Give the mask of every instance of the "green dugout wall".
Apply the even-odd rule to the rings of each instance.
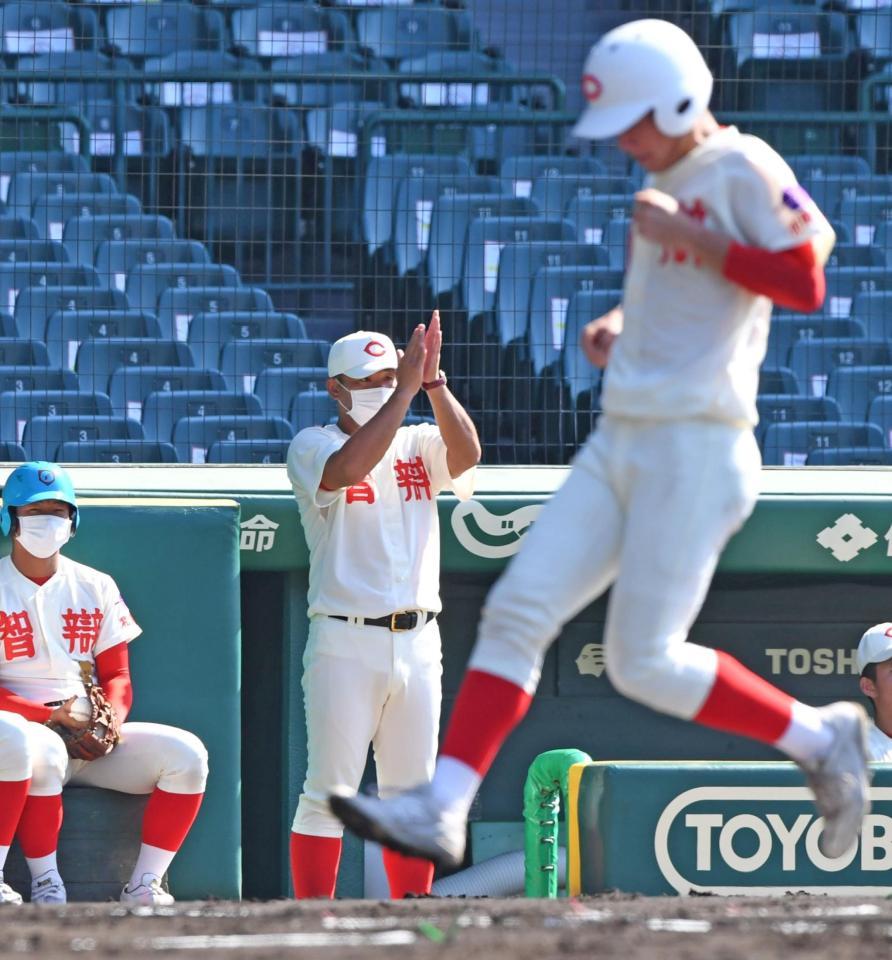
[[[852,654],[864,627],[892,617],[889,577],[892,566],[892,473],[881,469],[803,469],[764,469],[762,494],[754,515],[725,551],[717,578],[692,634],[697,641],[724,648],[790,692],[816,704],[858,695]],[[305,770],[305,741],[300,684],[301,660],[306,632],[307,551],[283,467],[72,467],[77,490],[90,494],[232,497],[241,506],[240,527],[230,533],[240,556],[242,625],[241,725],[246,748],[242,758],[242,861],[245,896],[283,896],[288,890],[285,840]],[[599,761],[690,760],[758,761],[775,758],[770,751],[742,740],[677,722],[617,696],[604,674],[601,642],[605,605],[601,599],[568,624],[547,657],[540,691],[528,718],[506,745],[474,806],[473,836],[484,836],[489,826],[521,822],[522,786],[529,762],[542,751],[563,747],[578,747]],[[477,496],[469,505],[444,496],[439,503],[443,549],[444,715],[448,715],[473,639],[473,628],[488,587],[517,548],[523,533],[566,472],[560,468],[481,468]],[[361,850],[348,842],[339,893],[354,896],[362,893]],[[189,596],[214,605],[239,603],[236,593],[203,579],[190,582]],[[154,564],[168,565],[190,554],[196,540],[191,530],[172,549],[162,543],[152,555]],[[214,702],[210,725],[237,714],[237,705]],[[126,589],[136,610],[141,583]]]

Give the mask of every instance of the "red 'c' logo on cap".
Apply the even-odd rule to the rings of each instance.
[[[386,348],[380,342],[372,340],[363,348],[365,352],[374,357],[382,357],[386,352]]]
[[[584,74],[582,80],[582,90],[587,100],[594,103],[601,95],[603,91],[603,86],[599,79],[591,74]]]

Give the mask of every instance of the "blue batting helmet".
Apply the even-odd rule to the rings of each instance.
[[[9,476],[3,489],[2,502],[0,509],[0,530],[5,536],[10,533],[12,526],[12,515],[9,509],[45,500],[57,500],[65,502],[73,508],[72,523],[72,532],[76,531],[79,521],[79,514],[73,485],[67,473],[56,464],[45,461],[31,461],[18,466]]]

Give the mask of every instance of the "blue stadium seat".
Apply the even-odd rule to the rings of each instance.
[[[547,175],[537,177],[533,184],[530,197],[536,205],[540,215],[553,219],[569,216],[569,208],[572,201],[577,198],[581,200],[603,196],[615,197],[627,195],[629,210],[632,202],[632,190],[631,181],[627,178],[608,175],[595,176],[582,174]]]
[[[625,270],[631,235],[632,221],[628,218],[621,219],[611,219],[607,223],[602,236],[601,246],[606,248],[609,264],[612,269]]]
[[[632,202],[632,195],[617,194],[590,196],[576,195],[570,202],[565,216],[574,224],[578,242],[589,244],[600,244],[604,241],[608,223],[617,219],[627,221],[630,217]]]
[[[119,74],[122,80],[130,80],[135,76],[132,66],[127,60],[113,59],[96,50],[83,50],[41,54],[37,56],[20,58],[16,65],[18,76],[16,83],[19,98],[36,105],[83,104],[90,100],[113,99],[115,92],[115,80],[95,79],[95,74]],[[53,78],[29,79],[29,76],[40,71],[52,71]],[[128,101],[134,98],[136,85],[128,85],[124,92]]]
[[[430,239],[427,258],[427,274],[430,291],[436,299],[452,294],[460,283],[468,225],[474,220],[490,217],[518,217],[535,215],[536,211],[530,200],[497,194],[458,194],[437,197],[431,216]]]
[[[526,101],[530,96],[530,86],[522,81],[512,80],[515,70],[504,61],[479,51],[439,49],[422,53],[401,61],[397,67],[401,77],[398,87],[401,107],[428,109],[472,109]],[[451,76],[462,76],[461,80],[439,79]],[[409,79],[413,74],[420,79]]]
[[[892,394],[892,356],[883,364],[843,366],[835,367],[830,373],[827,385],[827,395],[837,399],[841,412],[841,419],[859,422],[867,418],[869,408],[875,397]]]
[[[49,367],[49,359],[46,347],[42,340],[34,339],[22,339],[18,337],[0,338],[0,369],[10,366],[25,367],[35,366],[44,367]]]
[[[258,398],[254,395],[220,390],[174,390],[150,393],[145,399],[142,409],[142,422],[147,437],[154,440],[171,441],[175,424],[184,417],[229,416],[263,416],[264,410]]]
[[[422,182],[432,177],[444,177],[463,178],[471,176],[470,165],[465,157],[430,154],[391,154],[371,158],[366,166],[363,184],[362,221],[367,253],[372,258],[380,249],[387,263],[393,263],[393,254],[390,246],[397,203],[397,194],[404,180],[408,178]]]
[[[0,311],[0,337],[14,337],[18,336],[18,332],[15,323],[14,317],[8,313]],[[44,339],[42,338],[34,338],[37,339]]]
[[[110,9],[105,16],[105,26],[109,45],[123,55],[139,61],[152,57],[162,57],[176,50],[196,49],[209,50],[223,50],[226,34],[224,19],[219,12],[193,6],[187,3],[163,2],[130,4]]]
[[[892,193],[884,194],[845,196],[841,198],[838,214],[839,218],[847,224],[857,245],[868,245],[873,243],[875,231],[879,223],[892,219]]]
[[[160,338],[161,334],[156,316],[148,312],[124,309],[102,308],[64,309],[52,312],[46,322],[46,342],[51,365],[73,370],[80,345],[83,341],[110,338]]]
[[[307,54],[318,54],[344,49],[352,38],[349,22],[342,12],[288,0],[272,0],[236,10],[232,16],[232,33],[234,44],[253,56],[260,58],[295,57]]]
[[[459,194],[494,194],[498,189],[498,182],[495,178],[470,175],[456,175],[445,173],[427,173],[419,176],[412,175],[402,178],[396,189],[392,219],[393,257],[397,275],[404,278],[407,274],[417,271],[424,262],[430,245],[430,235],[433,210],[438,198]]]
[[[301,391],[293,397],[290,409],[289,419],[295,433],[309,426],[324,425],[335,420],[338,415],[338,408],[336,403],[324,389],[310,389]]]
[[[871,366],[892,363],[892,354],[888,341],[845,338],[817,338],[809,340],[800,340],[792,345],[790,356],[790,366],[807,395],[822,396],[826,393],[828,379],[835,368],[849,366]],[[844,400],[836,394],[838,400]]]
[[[168,366],[129,367],[118,367],[111,377],[108,391],[115,414],[141,419],[144,402],[150,393],[162,391],[226,390],[226,382],[217,370],[203,370],[196,367]],[[2,385],[2,371],[0,371],[0,385]]]
[[[58,311],[89,310],[125,310],[129,307],[126,296],[120,291],[97,287],[67,285],[61,286],[27,286],[19,292],[16,302],[15,319],[19,335],[39,339],[46,339],[49,318]],[[67,367],[67,362],[59,364]]]
[[[357,40],[360,46],[375,56],[393,62],[411,58],[438,49],[453,49],[467,46],[465,28],[461,25],[461,12],[433,5],[425,6],[416,5],[407,7],[386,7],[361,11],[356,20]]]
[[[62,463],[177,463],[178,459],[176,451],[172,444],[154,441],[137,439],[97,439],[84,441],[77,440],[63,442],[56,451],[56,461]]]
[[[822,449],[815,449],[809,452],[805,462],[805,466],[885,466],[892,465],[892,450],[866,446],[845,447]]]
[[[815,397],[785,394],[760,394],[757,399],[757,408],[759,416],[759,422],[754,431],[757,440],[761,446],[766,430],[771,423],[788,423],[796,421],[839,421],[843,419],[839,406],[835,399],[829,396]]]
[[[872,63],[876,65],[887,65],[892,59],[892,11],[880,8],[880,4],[872,4],[867,8],[858,9],[861,5],[852,2],[849,7],[858,11],[854,15],[857,43],[861,49],[869,52]]]
[[[28,459],[28,455],[24,449],[20,444],[9,441],[0,441],[0,461],[5,462],[24,462]]]
[[[0,202],[7,203],[10,184],[13,176],[18,173],[89,173],[89,165],[87,159],[80,154],[49,150],[40,152],[11,150],[0,153]],[[30,204],[27,213],[19,214],[27,220],[30,216]],[[13,216],[17,216],[11,211],[6,212]]]
[[[275,308],[268,293],[259,287],[204,286],[188,288],[170,287],[163,292],[158,303],[158,317],[164,337],[187,341],[192,318],[201,313],[211,314],[244,311],[274,312]]]
[[[0,308],[15,313],[19,292],[33,286],[65,286],[94,287],[98,286],[98,278],[93,268],[53,262],[26,261],[18,263],[0,263]]]
[[[270,367],[320,367],[325,364],[329,345],[326,341],[307,339],[241,339],[228,341],[224,344],[221,352],[220,369],[231,391],[253,393],[256,380],[261,371]]]
[[[35,240],[39,239],[39,234],[33,220],[29,218],[0,217],[0,239],[7,240],[31,239]],[[3,175],[0,175],[0,182],[2,182]]]
[[[850,316],[853,301],[859,294],[880,290],[892,289],[892,272],[887,271],[885,267],[839,267],[827,271],[827,292],[825,307],[831,315],[841,317]]]
[[[59,448],[62,444],[105,439],[126,439],[135,440],[144,439],[144,434],[140,423],[133,419],[106,414],[92,415],[83,414],[66,416],[34,416],[25,425],[22,443],[32,459],[56,461]]]
[[[892,450],[892,396],[886,393],[877,393],[873,398],[868,408],[867,421],[874,424],[880,428],[885,439],[886,446]]]
[[[174,239],[173,223],[167,217],[155,215],[138,214],[121,216],[113,215],[98,217],[90,216],[76,217],[67,221],[64,227],[62,241],[74,262],[93,266],[98,246],[107,241],[116,241],[152,239]]]
[[[862,292],[855,296],[851,311],[852,318],[859,322],[863,328],[866,336],[871,339],[883,339],[892,340],[892,290]]]
[[[76,374],[72,371],[54,367],[40,366],[3,365],[0,368],[0,392],[23,391],[77,390],[79,386]]]
[[[509,105],[499,105],[500,120],[496,123],[471,124],[467,127],[465,141],[461,147],[473,162],[490,168],[499,169],[506,158],[516,155],[525,155],[540,152],[544,155],[562,148],[565,131],[560,125],[548,124],[537,125],[529,122],[536,114],[525,106]],[[444,146],[449,144],[448,136],[444,141]],[[440,132],[435,135],[440,139]]]
[[[856,424],[844,421],[806,421],[802,422],[768,424],[763,441],[763,462],[767,465],[797,466],[805,463],[812,450],[859,446],[870,446],[883,449],[883,432],[874,424]]]
[[[819,314],[778,313],[771,319],[766,356],[766,363],[787,366],[790,361],[790,351],[794,343],[822,338],[864,338],[866,334],[865,326],[855,318],[840,318]]]
[[[534,182],[543,178],[568,176],[573,177],[599,179],[609,175],[607,168],[597,158],[564,155],[550,156],[528,155],[526,156],[508,156],[501,165],[500,176],[504,191],[518,197],[530,197]]]
[[[63,263],[68,261],[68,254],[62,244],[56,241],[40,240],[29,238],[20,238],[16,239],[0,239],[0,262],[6,262],[13,263],[27,261],[38,261]]]
[[[105,174],[86,172],[81,169],[73,171],[34,171],[27,168],[11,173],[6,197],[7,211],[10,216],[28,219],[32,216],[32,209],[35,202],[45,194],[60,195],[74,193],[118,193],[117,188],[112,178]]]
[[[0,393],[0,436],[21,442],[27,421],[36,416],[49,417],[83,415],[113,415],[108,395],[77,390],[25,390],[21,391],[7,391]]]
[[[50,52],[62,53],[95,48],[97,44],[98,30],[96,12],[88,7],[75,6],[53,0],[28,0],[22,3],[12,2],[0,6],[0,36],[3,54],[15,56],[30,55]]]
[[[231,340],[272,339],[307,339],[307,333],[304,323],[299,317],[293,314],[270,312],[235,311],[222,313],[201,313],[194,316],[189,326],[188,341],[198,366],[219,368],[222,345]]]
[[[218,441],[229,441],[253,439],[290,441],[293,435],[291,425],[286,421],[276,417],[226,415],[222,416],[198,416],[181,418],[174,427],[173,443],[182,462],[193,463],[207,463],[207,453],[212,444]]]
[[[161,296],[169,289],[183,289],[214,286],[221,287],[238,287],[240,283],[239,273],[232,266],[221,264],[198,264],[188,263],[138,264],[128,274],[125,291],[131,305],[136,308],[154,311],[158,309]]]
[[[870,184],[882,184],[887,178],[874,176],[865,158],[858,156],[830,155],[811,157],[807,156],[787,158],[793,168],[798,180],[829,219],[835,218],[842,196],[887,192],[886,187],[871,189]]]
[[[491,217],[473,220],[468,224],[465,242],[465,254],[461,280],[462,302],[469,319],[492,310],[495,305],[501,254],[506,247],[541,242],[571,244],[573,240],[573,228],[569,222],[558,217],[550,219],[537,216],[516,217]]]
[[[142,211],[139,199],[132,194],[71,192],[66,194],[45,194],[35,200],[32,210],[32,217],[41,236],[53,240],[63,240],[66,224],[73,218],[93,217],[98,218],[121,217],[138,217]]]
[[[293,403],[296,397],[303,392],[326,392],[326,382],[328,378],[327,367],[322,366],[312,367],[266,367],[260,371],[254,384],[254,394],[259,399],[266,414],[290,419]]]
[[[206,461],[210,463],[248,463],[285,464],[291,440],[277,439],[253,439],[217,440],[208,449]]]
[[[142,338],[110,338],[83,341],[79,349],[76,361],[76,369],[81,387],[105,392],[108,388],[111,375],[120,367],[129,367],[163,366],[168,367],[195,367],[194,360],[187,345],[177,341]]]
[[[831,271],[838,267],[886,267],[886,253],[881,247],[874,245],[860,245],[849,243],[837,243],[834,247],[827,260],[826,269]]]
[[[158,265],[173,263],[206,264],[210,263],[209,253],[202,243],[192,240],[125,239],[105,241],[98,246],[95,256],[95,265],[101,281],[106,285],[120,291],[125,290],[128,275],[131,269],[139,264]]]
[[[386,96],[384,84],[366,78],[369,72],[387,72],[386,66],[368,61],[354,51],[327,51],[320,53],[308,53],[274,59],[270,65],[270,72],[273,76],[271,92],[274,101],[302,111],[330,106],[340,102],[368,100],[383,100]],[[275,79],[276,75],[284,73],[308,75],[306,80],[288,79]],[[330,82],[320,76],[331,76]]]
[[[202,107],[214,103],[251,102],[258,98],[255,80],[261,71],[259,63],[252,58],[243,56],[238,57],[222,51],[186,49],[173,51],[164,56],[147,59],[143,66],[143,73],[146,80],[146,91],[160,106],[172,108],[187,107]],[[204,76],[208,79],[181,80],[162,79],[153,80],[153,75],[187,71]],[[245,80],[236,81],[213,79],[219,73],[245,73]]]

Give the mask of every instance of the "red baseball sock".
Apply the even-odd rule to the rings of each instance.
[[[58,840],[63,818],[62,793],[50,796],[28,796],[22,810],[18,825],[17,835],[22,852],[26,858],[33,859],[44,857],[54,853],[58,845]]]
[[[7,847],[11,845],[27,798],[27,793],[31,782],[30,778],[25,780],[11,781],[0,781],[0,847]]]
[[[383,849],[383,861],[389,884],[391,899],[403,899],[407,893],[418,894],[430,894],[433,880],[434,866],[432,862],[423,859],[406,857],[387,849]]]
[[[142,832],[142,843],[170,851],[178,851],[195,820],[205,794],[185,794],[171,793],[156,787],[150,797],[144,812]]]
[[[751,671],[725,652],[717,650],[718,664],[714,684],[701,708],[694,718],[696,722],[716,729],[741,735],[770,744],[776,743],[786,731],[792,718],[793,699]]]
[[[293,888],[295,899],[318,898],[333,899],[335,892],[338,870],[342,847],[342,838],[313,836],[294,832],[290,833],[290,857]]]
[[[503,742],[525,715],[533,698],[517,685],[499,676],[472,669],[466,673],[452,712],[440,754],[450,756],[475,769],[482,776],[486,774]]]

